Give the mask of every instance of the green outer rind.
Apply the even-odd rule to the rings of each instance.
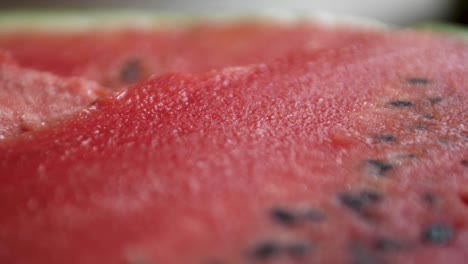
[[[77,11],[63,10],[56,10],[52,11],[4,11],[0,12],[0,30],[4,31],[13,30],[32,30],[36,29],[43,30],[86,30],[90,28],[106,28],[129,27],[152,27],[160,25],[162,26],[166,25],[185,24],[196,19],[193,16],[187,15],[168,14],[145,11],[128,10],[122,11],[118,10],[112,11],[90,10]]]
[[[289,12],[274,10],[269,10],[252,13],[241,13],[223,12],[214,14],[210,13],[205,14],[201,13],[167,13],[148,10],[122,10],[118,9],[104,10],[94,9],[92,10],[53,10],[45,11],[33,10],[27,11],[23,10],[17,11],[0,11],[0,31],[15,31],[24,30],[71,31],[95,29],[116,29],[127,28],[152,29],[159,27],[164,27],[192,25],[204,21],[226,22],[237,21],[253,21],[272,20],[284,22],[294,22],[309,21],[328,26],[342,25],[343,26],[354,26],[364,28],[381,30],[391,28],[389,26],[374,20],[349,16],[338,16],[325,13],[307,13]]]
[[[190,13],[160,12],[152,10],[126,9],[92,9],[90,10],[6,10],[0,11],[0,32],[23,31],[81,31],[101,29],[112,30],[112,29],[133,28],[144,29],[167,28],[193,25],[204,21],[217,22],[252,21],[265,21],[297,22],[306,21],[328,26],[336,26],[357,27],[372,30],[387,30],[395,27],[370,19],[350,16],[336,15],[321,12],[317,13],[303,13],[272,10],[265,10],[252,13],[234,13],[230,12],[206,13]],[[414,26],[418,30],[426,30],[444,33],[468,39],[468,27],[446,23],[430,22]]]
[[[459,24],[454,24],[438,22],[431,22],[429,23],[425,23],[415,26],[420,29],[432,31],[450,34],[450,35],[454,35],[465,39],[468,40],[468,26],[466,26]]]

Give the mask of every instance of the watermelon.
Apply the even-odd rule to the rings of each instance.
[[[102,97],[58,123],[0,143],[0,263],[290,263],[464,263],[468,256],[468,132],[465,125],[467,120],[468,44],[459,39],[411,30],[372,32],[348,43],[318,50],[300,48],[260,63],[217,68],[210,71],[177,72],[158,75]]]

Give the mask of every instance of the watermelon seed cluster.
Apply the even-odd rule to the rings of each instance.
[[[418,245],[429,246],[445,246],[451,243],[455,239],[456,233],[455,226],[448,222],[441,222],[437,221],[430,223],[419,231],[419,239],[417,245],[395,237],[389,236],[378,236],[372,240],[370,244],[359,239],[351,243],[349,247],[350,253],[354,263],[359,264],[375,264],[386,263],[378,252],[399,252],[406,251]],[[348,191],[337,194],[337,198],[340,204],[366,220],[372,220],[376,215],[373,209],[378,204],[383,202],[383,195],[375,190],[365,190],[363,191]],[[430,131],[431,125],[438,117],[432,113],[418,113],[420,108],[419,101],[410,100],[405,98],[386,101],[387,106],[404,111],[418,111],[413,116],[425,119],[424,123],[415,122],[413,129],[420,130]],[[395,160],[392,158],[369,159],[365,161],[368,174],[379,176],[385,176],[397,166],[404,159],[419,159],[420,155],[411,153],[398,155]],[[387,133],[371,133],[369,143],[377,143],[394,144],[400,141],[399,134]],[[421,195],[421,199],[431,208],[441,203],[439,195],[436,192],[428,191]],[[425,86],[434,83],[430,79],[418,77],[405,78],[405,82],[412,86]],[[443,100],[442,96],[427,96],[424,103],[433,105],[441,103]],[[459,195],[463,204],[468,205],[468,195]],[[468,166],[468,161],[464,159],[460,162],[462,166]],[[445,139],[446,144],[452,143],[450,139]],[[371,223],[375,224],[377,222],[373,221]]]
[[[350,255],[354,264],[379,264],[384,263],[383,254],[395,252],[404,252],[414,248],[418,244],[428,246],[443,246],[448,244],[455,238],[455,229],[451,224],[437,221],[426,226],[421,229],[418,243],[414,244],[409,240],[387,235],[378,235],[366,243],[365,240],[357,239],[349,244]],[[378,213],[375,209],[384,201],[384,195],[375,189],[370,188],[353,191],[345,191],[337,194],[338,203],[369,223],[376,225]],[[285,255],[299,257],[304,257],[311,253],[314,248],[311,244],[301,241],[296,241],[292,243],[283,242],[279,240],[266,240],[256,244],[249,252],[251,259],[261,262],[272,260]],[[274,222],[286,228],[293,228],[308,220],[318,222],[325,220],[325,213],[312,208],[308,213],[284,207],[275,207],[270,209],[269,216]],[[420,157],[416,154],[410,153],[397,156],[396,161],[392,158],[370,159],[365,160],[365,165],[368,173],[381,177],[387,176],[402,160],[414,160]],[[410,111],[419,109],[419,103],[413,100],[401,99],[386,101],[390,107]],[[375,143],[396,144],[400,140],[396,134],[390,133],[374,133],[370,142]],[[436,192],[428,191],[421,195],[421,199],[430,209],[440,203],[440,197]],[[413,86],[425,86],[433,83],[430,79],[419,77],[411,77],[404,81]],[[443,100],[441,96],[433,96],[423,100],[432,105],[439,104]],[[417,115],[429,122],[437,118],[431,112]],[[425,123],[416,123],[413,128],[419,130],[429,130]],[[468,196],[460,196],[462,202],[468,205]],[[468,166],[468,160],[461,160],[462,166]]]

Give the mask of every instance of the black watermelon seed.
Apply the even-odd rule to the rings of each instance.
[[[434,97],[432,97],[428,99],[431,103],[435,104],[438,103],[442,101],[442,97],[438,96]]]
[[[467,167],[468,167],[468,160],[465,159],[461,161],[461,165]]]
[[[406,81],[408,84],[413,85],[427,85],[431,83],[430,79],[418,77],[413,77],[411,78],[407,78]]]
[[[449,145],[450,143],[450,141],[448,139],[444,138],[440,138],[439,137],[438,142],[444,145]]]
[[[349,193],[340,193],[338,196],[339,201],[345,206],[355,211],[360,212],[362,211],[366,204],[366,201],[359,196],[360,195],[356,195]]]
[[[288,244],[284,246],[285,253],[293,257],[303,257],[308,255],[312,253],[313,249],[312,245],[310,243],[306,242],[293,242],[295,243]]]
[[[428,120],[433,120],[435,118],[434,115],[430,114],[427,114],[423,115],[424,118]]]
[[[453,228],[449,225],[445,224],[433,224],[426,228],[423,232],[422,237],[422,241],[425,243],[433,244],[438,245],[446,245],[452,240],[454,236],[454,232]]]
[[[400,154],[395,157],[395,159],[400,160],[398,161],[409,160],[413,160],[418,159],[418,156],[416,154],[410,153],[406,153],[408,154]]]
[[[324,212],[320,211],[319,210],[310,208],[305,211],[304,215],[303,215],[305,219],[314,222],[319,222],[324,220],[326,216]]]
[[[287,210],[283,208],[273,208],[270,213],[270,214],[273,219],[274,220],[279,223],[287,226],[291,226],[297,223],[298,221],[298,216],[293,212]]]
[[[259,260],[265,260],[270,259],[279,255],[282,251],[281,245],[278,243],[274,241],[264,241],[259,244],[253,249],[252,254],[251,253],[252,258]]]
[[[121,81],[128,83],[132,83],[137,81],[141,79],[143,74],[142,62],[138,59],[131,59],[125,63],[120,73],[120,77]]]
[[[376,250],[384,252],[400,251],[406,248],[406,244],[401,241],[394,239],[386,237],[381,237],[383,238],[378,238],[374,243],[373,245]]]
[[[390,134],[385,134],[377,136],[377,140],[381,142],[387,142],[387,143],[396,141],[396,137],[394,135]]]
[[[354,211],[356,213],[365,218],[372,217],[371,211],[369,211],[371,205],[375,204],[379,202],[383,199],[381,195],[377,192],[373,190],[365,190],[358,193],[353,193],[345,192],[338,194],[338,199],[342,205],[343,205]]]
[[[390,164],[390,163],[382,161],[383,160],[377,160],[369,159],[371,160],[367,160],[367,164],[369,164],[372,168],[376,170],[377,174],[383,176],[384,174],[392,169],[393,169],[393,165]]]
[[[410,101],[401,100],[397,100],[395,101],[391,101],[390,104],[395,107],[412,107],[414,104]]]
[[[413,127],[417,130],[427,130],[428,129],[425,125],[419,124],[418,124]]]
[[[416,159],[419,157],[415,154],[412,153],[408,154],[404,154],[400,156],[400,158],[411,159]]]
[[[360,193],[361,200],[362,199],[368,202],[373,202],[373,203],[381,201],[383,199],[381,194],[374,190],[365,190]]]

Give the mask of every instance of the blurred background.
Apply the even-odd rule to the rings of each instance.
[[[286,12],[290,11],[302,13],[317,12],[323,12],[335,14],[343,14],[373,18],[388,23],[404,25],[430,21],[446,21],[464,23],[468,23],[468,0],[350,0],[9,0],[0,0],[0,6],[1,10],[16,9],[78,9],[99,8],[106,9],[113,8],[152,9],[160,11],[200,13],[219,12],[254,12],[258,10],[264,10],[276,12]]]

